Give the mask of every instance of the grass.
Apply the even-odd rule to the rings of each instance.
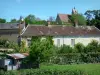
[[[66,65],[51,65],[47,66],[45,65],[41,65],[40,69],[44,69],[44,70],[48,69],[53,70],[81,70],[87,73],[89,74],[87,75],[100,75],[100,63],[98,64],[99,63],[95,64],[96,63],[92,64],[80,64]]]

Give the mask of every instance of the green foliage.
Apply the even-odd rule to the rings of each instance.
[[[76,43],[74,47],[75,51],[76,52],[80,53],[84,52],[84,48],[85,48],[83,44],[81,43],[77,43],[77,45]]]
[[[100,52],[100,44],[97,44],[99,43],[95,40],[93,40],[86,46],[85,46],[81,43],[74,44],[76,45],[73,47],[73,48],[69,46],[64,45],[58,48],[56,48],[56,51],[57,55],[52,57],[51,57],[50,61],[51,59],[51,63],[59,64],[63,64],[78,63],[89,63],[100,62],[99,59],[100,61],[100,53],[97,52]]]
[[[70,71],[74,70],[72,71],[78,71],[79,70],[83,71],[84,75],[99,75],[100,73],[100,64],[96,63],[98,64],[95,63],[93,64],[78,64],[64,65],[56,65],[52,64],[54,65],[50,65],[48,66],[44,65],[40,68],[44,69],[55,70],[53,69],[57,70],[61,70],[59,71],[64,70],[72,70]],[[66,75],[66,74],[65,73],[65,75]]]
[[[4,19],[0,18],[0,23],[6,23],[6,19]]]
[[[53,37],[46,37],[46,39],[42,39],[41,41],[41,37],[37,37],[35,36],[33,37],[32,38],[32,42],[30,48],[30,53],[29,51],[30,56],[30,60],[31,59],[35,61],[39,59],[41,60],[46,59],[48,59],[52,54],[53,43],[51,42],[52,38]]]
[[[41,65],[40,69],[29,69],[23,70],[9,71],[4,71],[0,70],[0,75],[99,75],[100,73],[100,64],[95,64],[97,63],[93,64],[79,64],[65,65],[51,65],[47,66],[45,65]]]
[[[78,24],[79,25],[86,25],[86,21],[85,17],[81,14],[72,14],[71,19],[71,20],[74,25],[76,21]]]
[[[39,20],[41,21],[34,21],[33,24],[38,25],[46,25],[47,23],[47,21],[43,20]]]
[[[26,47],[26,43],[23,39],[21,42],[21,46],[19,48],[18,52],[23,53],[29,52],[29,49],[30,48]]]
[[[97,52],[99,47],[98,41],[94,40],[92,40],[86,47],[87,52]]]
[[[94,25],[100,29],[100,10],[87,10],[85,13],[87,20],[87,25]]]
[[[33,23],[35,20],[36,19],[34,15],[30,14],[31,15],[26,16],[25,21],[26,24],[33,24]]]
[[[80,70],[54,70],[56,69],[52,70],[48,70],[50,69],[45,70],[41,69],[37,70],[39,69],[36,70],[32,69],[28,70],[30,69],[26,70],[22,70],[18,71],[10,71],[6,72],[2,71],[1,70],[0,75],[84,75],[84,72]]]
[[[8,47],[8,43],[6,42],[9,40],[5,39],[2,39],[1,37],[0,42],[0,47]]]
[[[11,19],[10,23],[16,23],[19,22],[15,19]]]
[[[64,54],[68,53],[72,53],[73,50],[72,47],[71,47],[68,45],[64,45],[66,44],[62,45],[59,51],[59,53],[66,53]]]

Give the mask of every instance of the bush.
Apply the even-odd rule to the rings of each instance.
[[[81,53],[84,52],[85,47],[84,46],[82,43],[78,43],[76,44],[75,44],[74,48],[75,52]]]
[[[15,71],[8,71],[6,72],[2,71],[1,70],[0,75],[85,75],[83,71],[79,70],[54,70],[56,69],[52,70],[48,69],[47,70],[39,69],[34,70],[36,69],[29,69],[31,70],[27,69],[29,70],[25,70]]]
[[[46,39],[42,39],[41,41],[41,37],[37,37],[36,36],[32,37],[32,42],[30,48],[29,54],[30,60],[34,61],[38,60],[42,61],[47,60],[51,57],[49,56],[52,56],[53,52],[53,46],[52,37],[46,37]]]
[[[68,53],[72,53],[73,50],[72,47],[68,46],[70,45],[65,45],[65,44],[61,46],[59,51],[57,52],[60,53],[66,53],[64,54]]]
[[[9,45],[9,41],[6,39],[0,39],[0,46],[2,47],[6,47],[6,49]]]
[[[99,47],[98,41],[94,40],[92,40],[86,47],[87,52],[97,52]]]

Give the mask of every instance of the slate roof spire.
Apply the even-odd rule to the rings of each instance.
[[[72,9],[72,14],[77,14],[78,13],[75,7],[73,8]]]

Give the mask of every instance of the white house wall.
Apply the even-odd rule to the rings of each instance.
[[[75,39],[75,44],[79,43],[79,42],[84,44],[85,46],[89,44],[87,43],[89,43],[93,40],[97,40],[100,44],[100,37],[73,37],[59,36],[55,36],[54,38],[53,36],[53,41],[55,46],[58,46],[57,40],[59,39],[60,41],[60,46],[64,44],[72,46],[71,39]],[[30,39],[32,38],[27,37],[29,38],[26,37],[21,39],[25,41],[26,41],[26,46],[28,46],[28,39]],[[41,38],[44,39],[44,38],[45,37]],[[30,41],[31,41],[32,40],[30,40]]]
[[[100,37],[67,37],[63,36],[65,37],[60,36],[58,37],[59,36],[53,38],[54,44],[54,45],[58,46],[57,40],[60,39],[60,46],[64,44],[72,46],[71,41],[71,39],[75,39],[75,44],[77,44],[79,42],[84,44],[85,46],[89,44],[87,43],[89,43],[93,40],[97,40],[100,44]]]

